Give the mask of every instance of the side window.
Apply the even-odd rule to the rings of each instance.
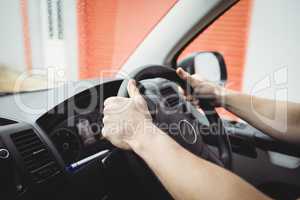
[[[236,90],[241,91],[242,89],[244,68],[246,59],[247,46],[248,42],[248,31],[250,23],[252,6],[252,0],[241,0],[217,20],[195,39],[186,48],[179,57],[179,61],[180,60],[186,57],[194,52],[209,51],[217,51],[223,55],[227,66],[228,76],[228,83],[226,87]],[[226,113],[227,117],[235,118],[228,113]]]
[[[218,51],[224,56],[227,67],[228,75],[228,87],[232,89],[238,90],[242,90],[242,81],[245,62],[248,38],[248,32],[250,21],[251,8],[252,4],[252,0],[241,0],[222,16],[218,19],[193,41],[189,44],[187,48],[183,51],[179,58],[179,60],[186,57],[194,52],[209,51]]]
[[[194,52],[205,51],[219,51],[224,57],[227,65],[228,77],[227,87],[231,89],[255,96],[258,96],[270,99],[296,102],[300,102],[299,83],[299,55],[300,49],[299,42],[300,28],[299,13],[300,1],[272,1],[250,0],[241,0],[216,21],[205,31],[201,34],[184,50],[179,59],[181,59]]]

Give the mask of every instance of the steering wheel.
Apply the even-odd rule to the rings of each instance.
[[[230,170],[232,161],[231,150],[229,139],[223,126],[221,120],[214,107],[211,106],[209,100],[205,99],[200,99],[200,106],[205,114],[199,112],[190,102],[186,101],[184,97],[179,91],[178,85],[189,93],[192,93],[192,89],[188,83],[178,77],[175,70],[170,68],[158,65],[142,67],[130,74],[129,78],[135,79],[141,93],[145,99],[153,120],[153,123],[161,129],[178,143],[192,153],[200,157],[226,168]],[[130,166],[135,174],[140,180],[141,185],[147,179],[152,179],[152,185],[150,187],[155,186],[155,177],[151,171],[147,166],[137,155],[132,152],[122,151],[125,155]],[[217,137],[217,142],[218,154],[212,152],[208,146],[204,141],[202,135],[213,134]],[[125,97],[129,97],[127,90],[128,79],[125,79],[121,85],[118,92],[118,96]],[[165,189],[160,189],[156,186],[157,191],[163,192]],[[148,181],[147,186],[149,189],[149,183]]]

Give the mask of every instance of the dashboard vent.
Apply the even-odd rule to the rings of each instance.
[[[57,165],[51,157],[47,148],[33,130],[29,130],[27,131],[21,132],[13,134],[11,137],[24,162],[26,168],[32,176],[33,180],[38,183],[42,182],[51,177],[59,173],[59,169]]]
[[[174,96],[167,98],[167,100],[166,101],[168,106],[172,108],[178,105],[179,103],[179,97],[175,96]]]
[[[165,87],[160,90],[161,95],[165,98],[166,98],[165,103],[165,105],[171,108],[172,108],[178,105],[179,103],[179,97],[177,93],[174,89],[175,88],[169,87]]]
[[[172,94],[176,93],[172,87],[165,87],[161,89],[160,92],[162,96],[167,97],[168,95],[172,95]]]
[[[1,118],[0,116],[0,126],[3,126],[13,124],[18,122],[9,119]]]

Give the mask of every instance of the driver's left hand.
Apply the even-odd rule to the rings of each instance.
[[[103,109],[104,116],[103,120],[104,126],[102,130],[102,135],[111,142],[115,146],[127,150],[131,150],[133,147],[133,145],[138,145],[139,141],[144,133],[146,128],[148,133],[154,126],[152,122],[151,116],[148,109],[147,104],[143,97],[140,93],[138,89],[134,80],[130,80],[127,87],[129,98],[121,97],[111,97],[105,100],[104,105],[104,111]]]

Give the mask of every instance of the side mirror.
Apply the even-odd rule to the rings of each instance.
[[[215,82],[221,85],[225,85],[227,80],[227,70],[225,62],[223,57],[220,53],[216,52],[196,52],[198,53],[194,53],[186,58],[179,62],[178,65],[187,71],[192,74],[198,74],[200,75],[207,80]]]

